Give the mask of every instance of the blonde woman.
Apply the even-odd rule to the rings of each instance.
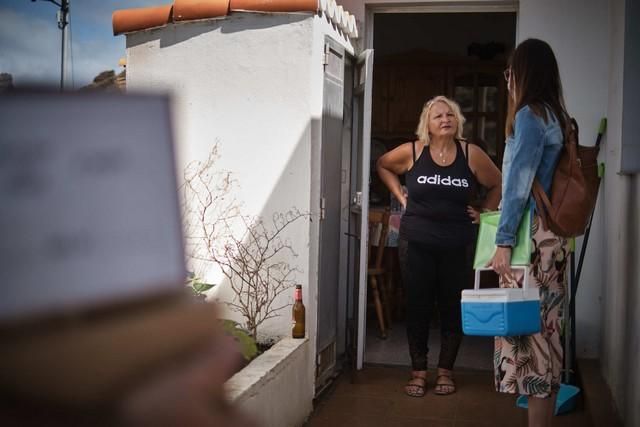
[[[501,174],[491,160],[479,147],[467,143],[462,137],[464,118],[457,103],[443,96],[437,96],[426,103],[421,114],[417,131],[418,140],[403,144],[381,157],[377,163],[378,174],[387,187],[406,209],[400,228],[400,238],[408,242],[406,266],[407,273],[406,294],[407,332],[412,368],[411,378],[405,388],[406,395],[421,398],[426,392],[429,324],[434,305],[438,305],[441,329],[441,345],[434,392],[443,395],[454,393],[456,389],[452,371],[462,337],[460,307],[460,293],[470,282],[472,263],[468,246],[474,242],[479,212],[468,205],[474,196],[474,188],[478,183],[489,190],[482,208],[497,209],[501,193]],[[405,174],[408,196],[402,191],[399,176]]]

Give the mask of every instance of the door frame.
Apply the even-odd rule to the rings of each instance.
[[[360,163],[360,171],[361,189],[360,200],[354,200],[352,204],[360,208],[359,257],[357,261],[358,273],[358,294],[355,301],[357,317],[356,328],[356,353],[355,366],[357,370],[363,369],[365,348],[366,328],[367,277],[368,259],[368,223],[369,201],[370,155],[373,72],[374,53],[373,49],[365,49],[356,56],[356,65],[354,69],[356,77],[359,81],[354,81],[353,97],[362,96],[362,110],[358,112],[362,117],[362,129],[357,138],[362,145],[361,150],[361,156],[357,159]],[[361,64],[364,75],[364,80],[363,75],[358,73],[358,69]]]
[[[373,49],[374,14],[389,13],[492,13],[507,12],[516,13],[516,39],[518,32],[518,20],[519,4],[518,0],[489,0],[485,2],[477,1],[472,4],[468,2],[463,3],[455,1],[429,0],[409,5],[397,5],[389,4],[383,5],[367,4],[365,0],[365,24],[363,49]]]
[[[365,1],[365,17],[364,38],[361,49],[357,54],[368,51],[373,52],[374,14],[391,13],[498,13],[502,12],[515,13],[516,17],[516,40],[518,39],[519,27],[519,0],[489,0],[485,2],[481,0],[472,3],[447,0],[425,0],[421,3],[398,5],[389,4],[383,5],[369,4]],[[358,330],[355,368],[360,371],[364,365],[366,326],[366,299],[367,295],[366,276],[366,259],[364,262],[365,268],[364,272],[365,276],[364,286],[361,285],[359,291],[357,329]],[[362,239],[361,244],[360,274],[362,274],[362,253],[366,254],[366,239]],[[370,180],[370,174],[368,160],[370,147],[367,147],[367,164],[362,166],[366,171],[366,181]],[[365,198],[363,194],[363,215],[369,208],[368,190]],[[371,108],[368,112],[369,116],[368,120],[371,125]],[[362,235],[366,236],[363,223]],[[372,59],[371,66],[375,65],[375,58]],[[370,84],[374,84],[372,78]]]

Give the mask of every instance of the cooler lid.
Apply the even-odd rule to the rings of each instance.
[[[520,289],[522,288],[490,288],[492,289],[467,290],[463,290],[461,301],[463,302],[513,302],[539,300],[539,292],[538,288]]]

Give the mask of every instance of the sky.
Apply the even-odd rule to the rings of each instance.
[[[0,72],[12,73],[14,85],[19,86],[36,83],[58,85],[60,78],[61,32],[57,26],[57,6],[45,0],[0,0]],[[118,64],[119,59],[125,56],[125,36],[114,36],[111,23],[112,12],[118,9],[169,4],[171,0],[70,0],[70,29],[68,36],[72,50],[68,50],[66,80],[68,87],[78,88],[89,84],[100,72],[108,70],[120,71]]]

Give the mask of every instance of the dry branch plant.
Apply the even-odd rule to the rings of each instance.
[[[288,262],[297,256],[289,240],[283,237],[285,229],[293,223],[309,216],[293,208],[283,213],[274,214],[271,222],[267,223],[261,218],[241,214],[240,205],[233,196],[237,183],[229,172],[215,170],[215,162],[219,157],[216,144],[205,162],[192,162],[184,171],[183,198],[187,252],[191,260],[216,263],[227,279],[234,294],[233,300],[227,303],[230,309],[241,314],[245,320],[245,327],[255,339],[259,326],[269,319],[279,316],[279,312],[291,303],[278,303],[278,297],[296,284],[296,274],[301,271]]]

